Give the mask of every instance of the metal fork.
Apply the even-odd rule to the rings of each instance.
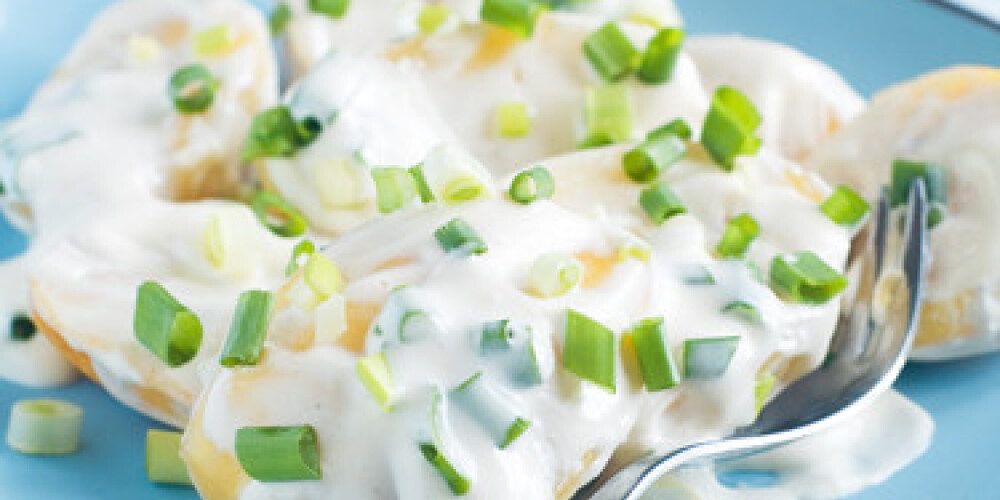
[[[863,248],[856,252],[851,267],[861,277],[852,305],[845,307],[831,341],[827,357],[821,366],[788,386],[770,401],[750,425],[738,429],[725,438],[697,443],[663,453],[651,453],[627,465],[605,481],[595,480],[574,495],[571,500],[638,500],[647,489],[665,473],[681,465],[694,462],[751,455],[800,439],[843,419],[886,391],[900,374],[915,335],[917,314],[921,303],[923,280],[929,257],[926,239],[927,204],[925,187],[921,179],[911,187],[910,203],[903,217],[891,217],[884,190],[869,225]]]

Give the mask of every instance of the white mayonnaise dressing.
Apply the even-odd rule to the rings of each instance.
[[[754,103],[763,118],[759,133],[764,142],[787,158],[801,162],[820,144],[864,109],[865,101],[834,70],[824,63],[792,48],[775,42],[738,36],[700,36],[686,40],[685,49],[694,60],[707,91],[711,94],[718,86],[727,85],[739,89]]]
[[[933,359],[953,358],[1000,348],[1000,298],[997,287],[1000,282],[1000,263],[995,257],[1000,251],[1000,229],[995,220],[1000,208],[1000,171],[996,167],[1000,160],[1000,76],[995,69],[960,67],[929,74],[876,95],[869,109],[823,147],[808,161],[808,166],[831,181],[853,186],[869,198],[876,197],[879,186],[889,181],[892,161],[897,158],[931,162],[945,169],[948,183],[948,210],[944,220],[930,232],[933,260],[928,277],[927,300],[914,357]]]

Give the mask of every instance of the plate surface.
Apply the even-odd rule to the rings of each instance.
[[[786,42],[829,63],[866,96],[891,84],[936,68],[962,63],[1000,65],[1000,33],[915,0],[811,2],[785,0],[677,0],[691,33],[740,33]],[[1000,407],[1000,355],[991,355],[957,362],[910,365],[896,386],[931,412],[938,426],[930,452],[885,483],[864,492],[851,500],[901,499],[916,500],[997,498],[995,459],[1000,442],[995,423]],[[26,389],[0,382],[0,436],[6,430],[9,404],[20,398],[50,396],[77,402],[87,409],[81,452],[70,457],[42,458],[19,456],[0,443],[0,497],[8,499],[54,500],[87,499],[197,500],[197,495],[190,489],[149,485],[145,478],[143,459],[145,430],[159,425],[117,404],[95,386],[84,381],[56,390]],[[89,21],[110,0],[0,0],[0,119],[19,113],[36,86],[43,81]],[[24,239],[0,219],[0,259],[15,255],[24,249]]]

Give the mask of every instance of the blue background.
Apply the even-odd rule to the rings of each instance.
[[[939,67],[962,63],[978,63],[1000,66],[1000,34],[965,18],[914,0],[843,0],[822,2],[795,0],[677,0],[691,33],[740,33],[782,41],[828,62],[866,96],[888,85]],[[884,484],[865,491],[853,500],[897,499],[918,500],[974,500],[1000,498],[994,482],[1000,438],[997,422],[1000,411],[1000,356],[992,355],[954,362],[910,365],[896,386],[930,411],[938,424],[934,443],[927,454]],[[0,430],[6,430],[9,405],[16,399],[41,396],[62,398],[82,404],[87,411],[81,452],[68,457],[42,458],[21,456],[0,445],[0,499],[94,499],[197,500],[197,496],[191,489],[150,485],[145,478],[143,462],[143,437],[147,428],[160,426],[116,403],[92,384],[83,381],[54,391],[26,389],[0,382]],[[0,119],[19,113],[35,87],[44,80],[92,17],[109,0],[0,0]],[[23,250],[25,241],[0,219],[0,258],[12,256]]]

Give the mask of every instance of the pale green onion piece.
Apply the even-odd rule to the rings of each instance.
[[[259,222],[276,235],[284,237],[293,237],[300,236],[305,233],[308,227],[305,217],[300,211],[279,195],[270,191],[260,190],[251,197],[250,206]]]
[[[728,303],[723,306],[722,311],[724,314],[728,314],[737,318],[747,323],[755,325],[763,325],[763,319],[761,314],[757,307],[750,303],[745,301],[736,300]]]
[[[444,225],[435,230],[434,235],[435,238],[445,252],[463,252],[473,255],[481,255],[487,253],[487,245],[473,228],[461,218],[454,218]]]
[[[487,322],[483,327],[480,338],[480,352],[483,354],[510,350],[514,341],[520,336],[520,332],[516,328],[514,324],[508,319]]]
[[[413,178],[416,188],[422,202],[425,203],[429,203],[435,201],[435,197],[423,173],[421,164],[407,169]]]
[[[855,227],[864,221],[870,210],[870,205],[865,199],[849,188],[845,186],[838,186],[835,190],[820,206],[821,211],[837,224],[851,227]]]
[[[506,448],[530,426],[526,419],[519,417],[510,405],[510,399],[491,386],[484,379],[481,371],[462,383],[451,392],[451,398],[471,417],[475,420],[492,439],[495,445],[501,449]]]
[[[332,294],[326,300],[316,307],[314,316],[315,320],[315,343],[318,344],[330,345],[335,344],[348,327],[347,320],[346,301],[342,294]]]
[[[670,135],[678,137],[684,140],[690,140],[693,132],[685,120],[681,118],[677,118],[666,124],[655,129],[647,134],[647,140],[666,135]]]
[[[683,279],[685,284],[695,286],[716,285],[716,280],[707,267],[702,266],[698,266],[696,270],[687,275]]]
[[[405,343],[420,341],[440,335],[441,330],[437,323],[428,312],[421,310],[410,310],[405,313],[400,320],[399,327],[400,340]]]
[[[223,24],[195,32],[193,40],[195,54],[201,57],[216,57],[224,55],[232,50],[236,43],[237,39],[235,31],[229,24]]]
[[[220,360],[221,365],[228,368],[239,366],[254,366],[259,362],[261,353],[271,318],[274,299],[272,292],[257,290],[249,290],[240,294],[234,315]]]
[[[134,333],[138,341],[162,361],[172,368],[183,365],[193,359],[200,348],[202,340],[202,326],[198,317],[186,307],[179,302],[160,284],[152,281],[147,281],[140,285],[137,290],[133,326]]]
[[[59,400],[37,399],[39,400],[22,400],[15,402],[11,409],[7,435],[7,443],[13,449],[24,454],[47,455],[62,455],[74,453],[78,449],[84,410],[75,404]]]
[[[15,342],[27,342],[32,340],[37,334],[37,328],[32,319],[24,312],[20,311],[13,314],[10,320],[9,327],[9,339]]]
[[[452,204],[475,200],[485,197],[486,188],[480,179],[472,176],[454,177],[443,188],[441,199],[446,203]]]
[[[798,303],[809,304],[824,304],[830,301],[846,287],[848,283],[847,278],[838,272],[813,253],[808,251],[804,251],[789,255],[778,255],[773,258],[770,265],[769,275],[772,288],[781,296],[787,300]]]
[[[632,259],[638,260],[642,262],[649,262],[654,252],[647,242],[639,241],[632,241],[624,244],[618,249],[618,260],[623,262]]]
[[[776,377],[772,374],[768,373],[759,373],[755,381],[754,393],[755,399],[755,413],[759,414],[761,410],[768,400],[772,393],[777,381]]]
[[[730,259],[736,259],[743,258],[748,250],[752,242],[759,236],[760,232],[759,224],[750,214],[744,213],[732,218],[727,221],[726,227],[720,240],[715,249],[716,253],[720,257]]]
[[[447,204],[455,204],[480,199],[493,197],[495,193],[491,174],[478,160],[459,148],[442,144],[434,148],[429,152],[421,166],[420,171],[435,200]]]
[[[499,105],[496,111],[497,125],[498,132],[501,137],[508,138],[518,138],[526,136],[530,134],[532,126],[532,118],[528,105],[523,102],[508,102]]]
[[[533,334],[530,326],[515,323],[508,319],[486,322],[480,336],[480,354],[485,355],[499,355],[503,357],[511,382],[518,386],[529,387],[542,383],[542,376],[532,338]]]
[[[296,244],[293,250],[285,269],[285,276],[288,277],[295,273],[299,269],[301,256],[310,256],[316,252],[315,244],[309,240],[303,240]]]
[[[550,199],[554,193],[555,187],[555,182],[551,173],[545,167],[537,166],[530,169],[518,173],[513,179],[508,192],[511,199],[517,203],[524,204],[529,204],[539,200],[543,200]]]
[[[684,157],[687,149],[684,140],[675,135],[663,133],[653,136],[626,153],[623,158],[623,168],[628,177],[634,181],[642,183],[648,183],[654,181],[664,172]]]
[[[396,393],[396,387],[385,353],[380,353],[360,358],[357,364],[356,371],[359,378],[364,386],[379,406],[386,412],[392,411]]]
[[[148,429],[146,436],[146,443],[145,464],[147,477],[150,482],[164,484],[188,485],[192,484],[186,465],[180,455],[182,433],[153,429]]]
[[[947,206],[948,190],[946,173],[942,168],[930,163],[918,162],[901,159],[896,159],[893,163],[889,193],[890,207],[896,207],[908,202],[911,185],[918,177],[924,180],[927,197],[931,203],[928,218],[928,224],[932,228],[939,224],[944,218]]]
[[[417,25],[422,34],[431,34],[435,32],[448,21],[452,14],[450,9],[446,5],[440,4],[430,4],[422,7],[417,19]]]
[[[687,213],[687,208],[665,181],[661,181],[642,190],[640,194],[639,204],[644,211],[654,224],[660,225],[668,219],[677,215]]]
[[[435,469],[446,483],[453,494],[459,496],[465,495],[469,490],[471,485],[470,481],[455,468],[446,457],[442,454],[437,446],[431,443],[420,443],[419,448],[423,456]]]
[[[585,135],[580,144],[580,148],[587,148],[598,147],[631,140],[633,129],[633,115],[631,97],[628,87],[618,84],[589,88],[586,92],[584,114]]]
[[[396,167],[372,168],[371,172],[376,188],[376,205],[380,213],[387,214],[394,212],[411,203],[418,195],[416,183],[407,169]]]
[[[663,28],[650,40],[642,56],[641,62],[638,73],[639,80],[648,84],[661,84],[671,79],[676,61],[681,49],[684,39],[684,31],[676,28]]]
[[[607,82],[616,82],[626,77],[638,69],[642,56],[629,39],[614,22],[608,22],[599,29],[591,34],[584,40],[583,49],[587,58],[596,72]]]
[[[190,64],[179,69],[172,75],[168,83],[168,94],[172,101],[176,110],[180,113],[187,114],[194,114],[204,112],[210,108],[214,100],[215,92],[219,84],[217,80],[205,66],[200,64]]]
[[[312,143],[319,135],[322,130],[322,123],[314,117],[307,117],[300,122],[293,117],[288,107],[284,106],[277,106],[258,113],[252,120],[246,143],[243,150],[241,160],[247,162],[260,158],[275,157],[291,157],[300,149]]]
[[[216,214],[210,219],[202,233],[202,247],[210,263],[217,269],[224,267],[227,253],[227,243],[225,223],[221,214]]]
[[[351,155],[335,155],[308,162],[307,169],[311,172],[313,184],[324,207],[336,210],[357,210],[363,208],[369,201],[365,182],[370,175],[370,169],[357,154]]]
[[[616,392],[615,333],[603,325],[579,312],[567,309],[565,338],[563,348],[563,367],[572,373],[603,388],[612,394]]]
[[[313,253],[309,257],[304,267],[303,276],[305,282],[317,296],[320,302],[324,301],[331,295],[343,290],[343,280],[339,269],[336,264],[324,255],[320,253]]]
[[[274,8],[269,17],[269,25],[272,36],[279,36],[285,32],[292,18],[292,12],[286,1],[281,3]]]
[[[237,430],[235,444],[237,458],[245,472],[253,479],[265,483],[291,481],[318,480],[322,478],[320,455],[317,433],[311,425],[296,425],[298,426],[244,427]]]
[[[693,339],[689,339],[684,342],[684,378],[699,380],[708,380],[720,378],[725,374],[737,349],[741,337],[733,336],[726,337],[716,337]]]
[[[536,258],[531,267],[528,276],[529,287],[542,298],[550,298],[563,296],[576,288],[582,281],[584,273],[584,267],[582,263],[571,255],[563,253],[547,253]]]
[[[308,5],[311,11],[315,13],[325,15],[332,18],[337,19],[344,17],[348,10],[350,4],[350,0],[308,0]]]
[[[156,38],[150,36],[133,34],[129,36],[127,41],[128,47],[128,52],[131,60],[140,63],[150,63],[159,59],[162,53],[162,46]]]
[[[524,38],[528,38],[532,36],[537,19],[544,9],[541,5],[533,0],[483,0],[480,12],[481,20],[485,22],[506,30]]]
[[[701,140],[710,155],[724,170],[731,171],[734,167],[734,159],[738,156],[756,154],[762,142],[755,134],[761,122],[761,117],[751,101],[743,94],[734,88],[724,86],[718,88],[714,93],[710,109],[703,125]]]
[[[667,344],[664,329],[664,321],[662,317],[644,319],[625,333],[631,338],[636,352],[643,381],[647,390],[651,392],[657,392],[675,387],[680,381],[679,371]]]

